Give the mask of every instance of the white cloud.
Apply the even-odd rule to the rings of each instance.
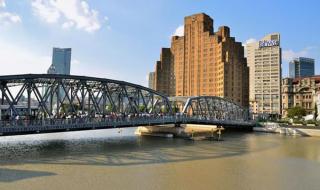
[[[51,3],[54,1],[47,1],[37,0],[33,0],[31,3],[34,13],[35,14],[41,18],[39,19],[41,19],[48,23],[53,23],[57,22],[60,17],[61,16],[59,11],[55,8],[51,6]]]
[[[5,0],[0,0],[0,8],[2,8],[6,7],[6,5]]]
[[[293,60],[295,58],[300,57],[304,57],[309,56],[310,52],[310,50],[312,50],[316,48],[317,47],[313,47],[309,46],[311,47],[307,47],[300,51],[296,52],[290,49],[291,50],[284,50],[282,54],[282,58],[286,61],[288,62]]]
[[[10,24],[21,23],[21,19],[20,16],[14,13],[3,11],[1,9],[0,14],[0,25],[6,25]],[[5,8],[6,6],[5,0],[0,0],[0,8]]]
[[[61,26],[66,29],[69,28],[75,28],[89,32],[93,32],[101,28],[101,22],[98,17],[99,13],[98,11],[90,8],[88,3],[84,0],[32,0],[31,4],[35,15],[39,16],[43,20],[48,23],[61,23]]]
[[[245,45],[252,43],[254,43],[258,41],[254,38],[249,38],[251,39],[246,40]]]
[[[1,64],[0,75],[18,74],[35,73],[45,73],[49,67],[51,62],[51,58],[49,56],[45,56],[36,54],[28,49],[18,45],[14,45],[14,44],[4,40],[0,39],[0,47],[1,51],[0,62]]]
[[[6,12],[0,12],[0,24],[4,24],[5,25],[10,24],[21,23],[21,19],[20,16],[14,13]]]
[[[182,25],[177,28],[172,36],[184,36],[184,25]]]
[[[71,65],[76,65],[80,64],[80,61],[76,59],[72,59],[74,60],[71,60]]]
[[[70,21],[69,21],[67,22],[66,22],[62,24],[62,28],[67,29],[71,28],[75,25],[74,22]]]

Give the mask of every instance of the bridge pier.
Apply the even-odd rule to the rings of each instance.
[[[199,139],[209,137],[214,135],[218,140],[218,132],[221,131],[216,125],[211,125],[189,124],[172,124],[170,125],[164,125],[148,126],[138,127],[136,131],[135,132],[136,135],[143,136],[148,136],[167,137],[186,138]]]

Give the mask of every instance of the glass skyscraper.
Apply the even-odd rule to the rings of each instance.
[[[49,74],[59,74],[70,75],[70,71],[71,55],[71,48],[53,48],[52,64],[51,65],[47,72]]]
[[[314,64],[315,60],[310,58],[300,57],[295,59],[289,63],[289,77],[292,78],[301,77],[314,76],[315,73],[314,68]]]
[[[52,64],[51,65],[47,71],[47,74],[57,74],[70,75],[71,54],[71,48],[53,48],[52,60]],[[52,99],[56,107],[56,105],[61,101],[58,101],[58,99],[63,99],[64,96],[65,98],[65,93],[62,87],[59,88],[59,93],[58,93],[52,97],[54,98]],[[45,88],[43,88],[42,94],[44,95],[46,90],[46,86]],[[59,98],[58,97],[59,94]]]

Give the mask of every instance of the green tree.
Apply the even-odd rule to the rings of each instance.
[[[291,118],[296,118],[300,119],[304,116],[306,115],[306,110],[304,108],[297,106],[296,107],[290,108],[288,110],[288,117]]]
[[[139,110],[140,112],[144,112],[145,110],[145,105],[139,105]]]
[[[162,106],[161,109],[161,113],[167,113],[168,112],[168,108],[166,106]]]
[[[71,105],[72,104],[67,103],[63,103],[61,106],[60,112],[63,113],[68,113],[73,111],[73,109],[74,107],[75,111],[80,110],[80,106],[79,104],[75,104],[75,103]],[[73,105],[73,108],[72,107]]]
[[[172,112],[174,113],[178,113],[179,111],[179,110],[178,106],[172,106]]]
[[[175,101],[172,101],[171,103],[172,107],[171,108],[173,113],[175,113],[179,112],[179,108]]]
[[[63,113],[61,114],[66,113],[69,111],[69,105],[64,103],[63,103],[60,108],[60,113]]]
[[[106,111],[110,113],[111,112],[113,111],[113,106],[110,104],[106,106]]]

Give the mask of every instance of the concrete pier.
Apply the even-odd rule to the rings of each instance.
[[[138,127],[136,131],[135,132],[136,135],[147,136],[171,137],[186,138],[190,138],[190,137],[198,139],[201,137],[204,137],[217,136],[219,131],[223,130],[223,128],[219,128],[215,125],[208,125],[188,124],[184,124],[178,127],[177,127],[173,125],[168,125],[148,126]]]

